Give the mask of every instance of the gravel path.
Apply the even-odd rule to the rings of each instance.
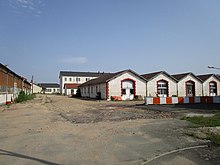
[[[183,130],[187,129],[188,123],[174,118],[173,113],[147,110],[142,109],[137,107],[143,102],[118,102],[96,101],[82,100],[64,97],[65,96],[53,96],[39,95],[33,100],[25,103],[13,105],[6,109],[1,107],[0,118],[0,165],[14,164],[19,165],[39,165],[43,164],[52,165],[69,165],[76,164],[82,165],[86,164],[97,165],[107,164],[132,165],[143,164],[147,161],[164,154],[170,152],[183,148],[209,144],[207,141],[196,139],[185,134]],[[220,163],[218,146],[210,146],[206,148],[177,153],[155,160],[158,165],[164,161],[168,164],[175,164],[175,162],[180,162],[177,164],[218,164]],[[212,158],[212,152],[216,152]]]

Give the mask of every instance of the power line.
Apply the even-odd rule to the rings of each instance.
[[[212,66],[208,66],[209,69],[215,69],[220,70],[220,68]]]

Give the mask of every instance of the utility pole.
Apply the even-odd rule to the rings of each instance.
[[[33,86],[34,88],[33,83],[34,79],[33,81],[34,77],[32,74],[32,81],[31,79],[32,83],[32,95],[33,93]]]
[[[8,102],[8,77],[9,71],[7,71],[6,82],[6,105]],[[8,64],[5,64],[5,67],[8,67]]]

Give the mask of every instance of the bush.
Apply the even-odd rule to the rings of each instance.
[[[29,100],[33,99],[35,96],[35,94],[25,94],[25,92],[23,91],[21,91],[15,101],[17,103],[23,102]]]
[[[97,92],[96,98],[97,100],[101,100],[101,92]]]
[[[135,95],[134,97],[134,101],[141,101],[145,99],[140,95]]]
[[[76,92],[76,95],[75,96],[79,98],[81,97],[81,91],[79,87]]]

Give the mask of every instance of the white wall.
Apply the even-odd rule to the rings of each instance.
[[[33,84],[33,93],[41,93],[42,89],[42,88],[37,85]]]
[[[191,80],[191,81],[195,82],[195,96],[202,96],[202,83],[198,80],[192,76],[191,75],[187,75],[187,76],[178,82],[178,95],[179,97],[183,97],[186,96],[186,82]]]
[[[68,94],[66,93],[65,93],[64,84],[73,84],[73,83],[77,84],[81,84],[86,82],[86,79],[90,79],[90,80],[98,77],[82,77],[76,76],[78,77],[68,76],[62,76],[60,79],[60,90],[62,94]],[[76,78],[80,78],[80,81],[76,81]],[[65,80],[66,77],[66,82]],[[70,80],[71,77],[71,82]]]
[[[46,88],[45,93],[46,94],[60,93],[60,88]],[[46,91],[49,90],[51,91]]]
[[[141,95],[142,97],[146,96],[146,82],[137,76],[129,72],[127,72],[114,79],[109,82],[109,99],[112,96],[121,96],[121,81],[125,79],[131,79],[135,81],[136,85],[136,95]]]
[[[177,95],[177,85],[176,81],[175,81],[166,75],[161,73],[161,74],[158,75],[158,76],[151,80],[147,82],[147,96],[152,97],[157,97],[157,82],[161,80],[164,80],[168,82],[168,91],[169,89],[168,93],[169,97],[173,95]]]
[[[70,95],[74,94],[75,95],[77,91],[77,89],[65,89],[65,93],[66,95]],[[73,90],[73,94],[72,92]]]
[[[0,94],[0,105],[5,104],[6,104],[6,98],[7,96],[7,101],[9,101],[10,102],[13,98],[14,100],[13,94],[8,94],[6,97],[6,94]]]
[[[217,83],[217,94],[219,97],[220,93],[220,81],[216,78],[213,76],[210,77],[210,78],[206,80],[203,84],[203,95],[206,96],[210,96],[210,90],[209,83],[213,81]]]
[[[81,92],[81,96],[84,97],[96,98],[97,94],[97,92],[101,92],[101,99],[106,99],[106,83],[102,83],[104,84],[91,85],[93,86],[80,87]],[[89,87],[89,91],[88,93],[88,89]],[[97,91],[96,89],[97,86]]]

